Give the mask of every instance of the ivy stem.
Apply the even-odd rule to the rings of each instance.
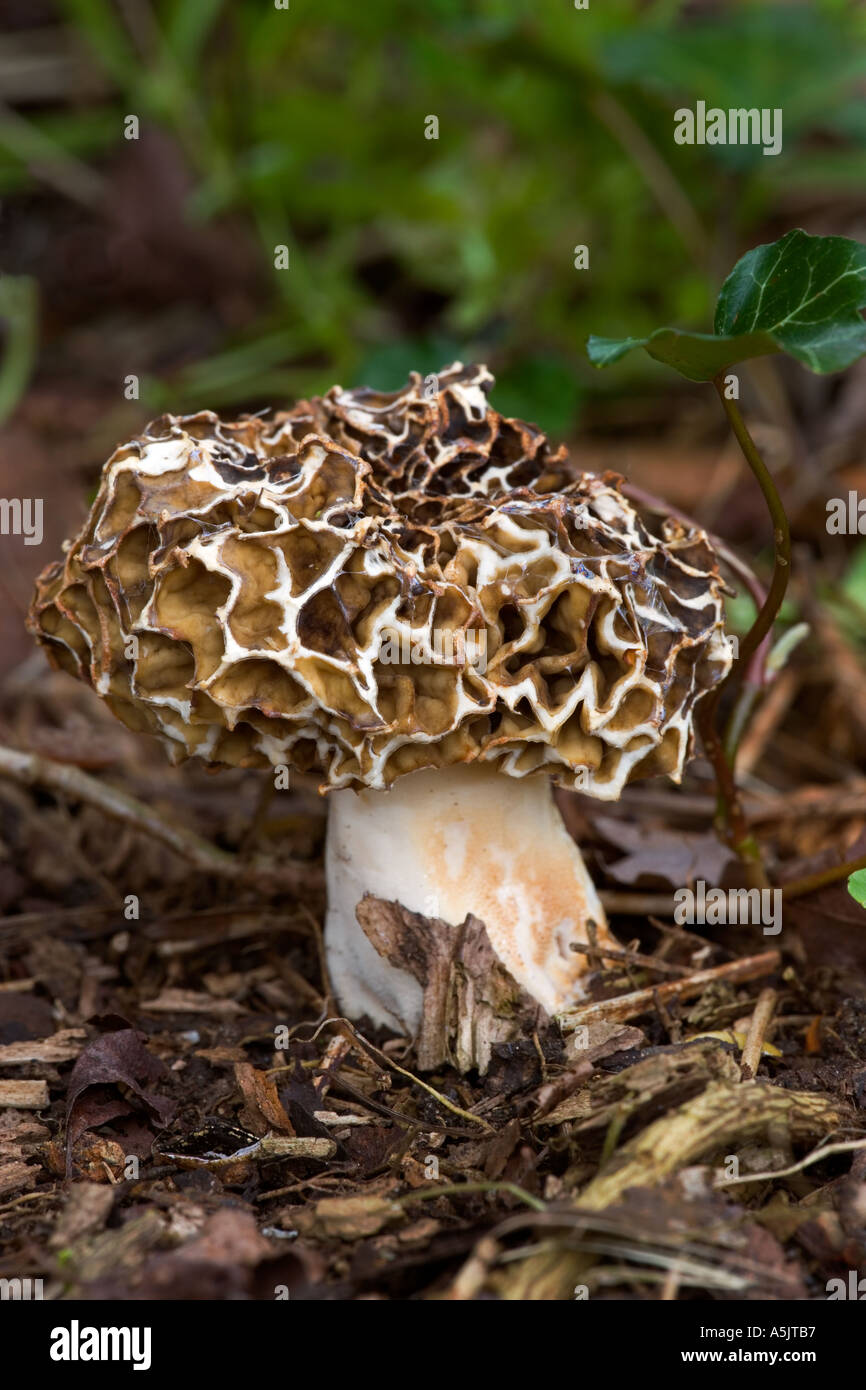
[[[710,697],[706,697],[698,706],[697,719],[705,753],[714,771],[718,791],[717,831],[731,846],[747,868],[748,886],[762,888],[770,886],[763,864],[757,839],[748,827],[732,765],[716,725],[714,708],[707,709]]]
[[[782,885],[783,898],[789,899],[806,895],[849,876],[858,870],[866,868],[866,854],[855,859],[789,882]]]
[[[699,706],[698,721],[706,753],[715,773],[718,788],[720,828],[749,870],[750,878],[758,886],[769,886],[757,840],[748,829],[735,778],[734,763],[739,730],[730,726],[724,741],[718,729],[718,706],[725,690],[736,686],[770,631],[781,606],[790,576],[791,544],[788,520],[775,483],[746,426],[736,401],[727,394],[724,375],[719,373],[713,382],[731,428],[767,503],[773,525],[774,543],[774,569],[771,585],[751,628],[739,645],[738,656],[726,678]]]
[[[760,487],[769,509],[773,526],[774,540],[774,569],[770,588],[751,628],[740,644],[738,657],[727,677],[708,698],[715,707],[725,689],[736,684],[763,640],[769,633],[781,607],[789,583],[791,563],[791,546],[790,529],[786,512],[772,476],[762,458],[746,426],[736,401],[726,396],[724,375],[718,374],[713,381],[729,423],[740,447]]]

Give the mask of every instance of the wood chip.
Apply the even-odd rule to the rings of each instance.
[[[0,1080],[0,1108],[30,1109],[38,1110],[47,1106],[49,1101],[47,1081],[43,1080]]]
[[[140,1007],[143,1011],[159,1013],[201,1013],[219,1017],[236,1016],[245,1012],[242,1006],[233,1000],[217,1000],[208,994],[191,990],[170,987],[163,990],[156,998],[142,1002]]]
[[[21,1041],[0,1045],[0,1065],[5,1066],[21,1065],[33,1062],[42,1063],[59,1063],[75,1060],[83,1050],[87,1035],[84,1029],[67,1029],[59,1031],[50,1038],[41,1040]]]
[[[336,1152],[337,1146],[331,1139],[323,1137],[279,1136],[267,1136],[262,1142],[255,1156],[270,1159],[279,1158],[309,1158],[326,1159],[332,1157]]]
[[[329,1127],[335,1127],[365,1125],[369,1125],[373,1123],[372,1117],[352,1113],[340,1114],[334,1111],[326,1110],[314,1111],[314,1118],[320,1123]]]
[[[0,1161],[0,1197],[6,1196],[12,1193],[23,1192],[30,1189],[34,1186],[40,1170],[34,1165],[28,1164],[20,1160],[14,1159],[6,1162]]]

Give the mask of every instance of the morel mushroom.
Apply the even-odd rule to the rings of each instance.
[[[532,425],[499,416],[486,402],[492,379],[485,367],[455,365],[425,383],[417,373],[399,393],[334,389],[289,411],[226,422],[211,413],[161,418],[109,459],[85,529],[39,580],[30,624],[56,664],[90,682],[124,724],[163,737],[175,757],[248,767],[288,764],[318,774],[329,797],[327,961],[345,1013],[417,1032],[424,998],[421,981],[377,951],[360,926],[356,908],[367,893],[456,927],[471,915],[484,923],[494,954],[531,998],[551,1015],[579,997],[587,957],[568,948],[594,927],[599,946],[614,945],[597,894],[552,799],[551,782],[614,800],[628,781],[664,772],[678,781],[689,752],[694,705],[728,670],[721,579],[706,535],[675,520],[653,521],[639,515],[612,478],[569,474],[567,455]]]

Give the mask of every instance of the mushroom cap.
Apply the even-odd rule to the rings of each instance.
[[[28,623],[56,665],[90,682],[124,724],[163,737],[177,760],[192,755],[222,765],[289,765],[321,775],[323,787],[383,788],[416,769],[482,761],[515,778],[538,772],[603,798],[616,798],[627,781],[662,772],[678,779],[689,753],[694,705],[730,668],[730,650],[723,634],[723,585],[707,535],[676,520],[644,519],[620,493],[616,476],[570,475],[565,449],[553,450],[539,428],[501,416],[486,404],[492,378],[485,367],[456,364],[426,381],[416,373],[398,393],[336,388],[288,411],[225,422],[210,412],[160,418],[109,458],[89,518],[60,561],[46,568],[39,580]]]

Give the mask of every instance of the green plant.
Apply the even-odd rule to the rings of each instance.
[[[811,236],[798,228],[771,244],[758,247],[743,255],[725,281],[718,297],[713,334],[691,333],[665,327],[644,336],[613,339],[591,336],[586,347],[590,359],[598,368],[609,365],[638,347],[691,380],[713,382],[734,435],[766,499],[774,536],[774,569],[770,589],[727,677],[699,706],[699,728],[719,786],[719,828],[760,882],[766,882],[758,844],[746,826],[734,774],[737,734],[760,691],[755,685],[747,692],[747,708],[734,708],[727,737],[717,725],[720,700],[726,690],[735,689],[768,636],[783,602],[790,575],[791,547],[788,519],[776,485],[746,426],[738,406],[738,381],[729,368],[752,357],[785,352],[818,374],[844,370],[866,352],[866,325],[861,312],[866,305],[866,246],[847,238]]]
[[[122,137],[125,114],[138,114],[142,133],[181,158],[191,187],[179,215],[199,227],[227,218],[258,278],[254,313],[224,325],[224,337],[142,373],[142,396],[148,411],[267,403],[341,382],[399,386],[408,365],[439,368],[450,355],[489,360],[503,386],[503,404],[559,433],[573,427],[586,391],[610,389],[587,370],[576,343],[597,322],[628,322],[641,334],[668,312],[684,323],[700,322],[711,306],[715,271],[793,191],[857,199],[866,144],[858,82],[866,68],[866,12],[835,0],[745,1],[704,14],[678,0],[607,0],[579,12],[568,2],[540,6],[528,0],[433,0],[421,9],[389,0],[365,7],[350,0],[294,0],[285,12],[257,0],[143,0],[135,6],[104,0],[58,0],[69,29],[69,47],[98,69],[91,96],[0,109],[0,197],[29,194],[43,182],[99,214],[106,161],[132,161],[136,152]],[[785,107],[785,146],[779,158],[764,158],[756,146],[676,146],[672,111],[701,99],[726,107],[751,107],[760,92],[762,104]],[[275,273],[273,247],[288,244],[292,270]],[[635,357],[632,371],[652,388],[655,365]],[[573,267],[575,243],[590,247],[589,271]],[[440,117],[439,140],[423,138],[427,113]]]
[[[0,324],[5,325],[5,350],[0,368],[0,425],[9,417],[28,383],[35,360],[38,335],[38,316],[39,298],[37,285],[30,276],[0,276]]]

